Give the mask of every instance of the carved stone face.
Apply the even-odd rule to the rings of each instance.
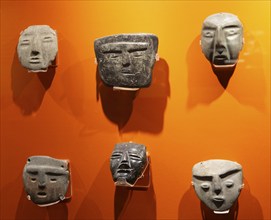
[[[95,40],[94,45],[96,56],[98,63],[98,67],[101,79],[106,85],[110,86],[131,88],[135,88],[146,87],[150,85],[152,77],[152,69],[154,65],[156,59],[156,55],[158,46],[158,39],[155,35],[149,34],[122,34],[118,35],[114,35],[97,39]]]
[[[57,35],[55,31],[51,29],[48,25],[34,25],[29,27],[21,32],[17,48],[18,57],[22,65],[26,68],[31,72],[46,72],[48,68],[52,63],[55,59],[58,51]]]
[[[237,199],[243,186],[243,182],[242,169],[241,165],[235,162],[230,161],[226,160],[208,160],[195,164],[192,170],[193,176],[193,185],[197,195],[202,202],[211,209],[215,211],[224,211],[229,210],[234,203]]]
[[[136,182],[143,174],[145,167],[146,169],[147,162],[146,147],[143,145],[134,143],[126,142],[127,143],[122,143],[116,144],[111,156],[110,165],[110,167],[113,179],[116,185],[131,186],[133,186]]]
[[[220,13],[211,15],[204,20],[202,28],[201,37],[201,45],[202,51],[207,59],[209,60],[214,67],[222,67],[230,65],[235,65],[238,59],[239,53],[242,49],[243,45],[243,28],[241,23],[237,16],[229,13]]]
[[[70,173],[69,174],[68,162],[65,160],[60,160],[45,156],[33,156],[29,157],[23,171],[23,177],[24,187],[29,199],[33,201],[36,204],[43,206],[51,205],[65,199],[65,195],[68,189]]]

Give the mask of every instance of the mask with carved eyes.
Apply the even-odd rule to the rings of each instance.
[[[60,160],[56,159],[46,156],[33,156],[29,157],[23,171],[23,176],[24,188],[27,194],[27,198],[32,201],[36,204],[40,206],[45,206],[52,205],[60,201],[64,200],[69,184],[70,175],[69,168],[69,164],[67,160]]]
[[[204,20],[201,33],[201,43],[200,41],[202,51],[207,59],[208,59],[214,68],[226,67],[233,66],[237,63],[239,53],[242,49],[243,45],[243,28],[242,24],[236,15],[228,13],[218,13],[209,16]]]
[[[56,31],[52,29],[47,25],[35,25],[31,26],[22,31],[20,35],[19,40],[17,47],[17,52],[19,60],[22,66],[28,69],[29,72],[46,72],[48,68],[52,64],[56,57],[58,51],[58,47],[57,36]]]
[[[120,143],[116,144],[111,156],[110,163],[110,167],[113,179],[116,185],[125,186],[133,186],[139,178],[141,178],[148,163],[146,148],[144,145],[130,142]]]
[[[99,73],[102,80],[106,85],[114,87],[133,88],[138,88],[147,87],[150,85],[152,77],[152,71],[154,64],[156,60],[156,55],[158,48],[158,40],[157,36],[150,34],[119,34],[96,39],[94,43],[94,47],[97,60]]]
[[[237,199],[243,186],[243,180],[242,169],[241,165],[235,162],[230,161],[226,160],[209,160],[207,161],[200,162],[194,165],[192,170],[193,178],[192,184],[199,199],[208,207],[217,213],[227,211],[231,208]]]

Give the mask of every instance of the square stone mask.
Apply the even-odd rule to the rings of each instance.
[[[94,45],[95,52],[98,64],[98,68],[100,76],[103,82],[108,86],[116,87],[133,88],[138,88],[147,87],[150,85],[152,78],[152,71],[154,64],[156,60],[156,55],[158,48],[158,40],[157,36],[150,34],[145,34],[122,34],[109,36],[101,38],[95,40]]]
[[[20,35],[19,40],[17,47],[17,52],[19,60],[22,66],[28,69],[29,72],[47,72],[48,68],[56,58],[58,50],[58,46],[57,37],[56,31],[51,28],[47,25],[35,25],[31,26],[22,31]]]
[[[111,156],[110,163],[111,174],[116,185],[123,186],[133,186],[139,178],[141,178],[148,163],[147,153],[146,152],[146,148],[144,145],[130,142],[120,143],[116,144]]]
[[[27,194],[28,199],[33,201],[36,204],[40,206],[45,206],[52,205],[61,201],[65,199],[65,195],[67,191],[69,185],[70,175],[68,161],[66,160],[61,160],[53,158],[46,156],[33,156],[29,157],[23,171],[23,178],[24,188]]]
[[[243,186],[243,180],[242,169],[241,165],[235,162],[230,161],[226,160],[210,160],[206,161],[200,162],[194,165],[192,170],[193,178],[192,184],[199,199],[208,207],[212,210],[217,212],[221,212],[229,210],[237,199]]]
[[[233,66],[237,63],[238,59],[239,53],[242,49],[243,45],[243,27],[241,22],[236,15],[229,13],[218,13],[209,16],[205,19],[202,26],[201,37],[201,49],[205,56],[214,67],[218,68],[220,67]]]

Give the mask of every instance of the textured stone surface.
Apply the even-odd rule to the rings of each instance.
[[[241,165],[235,162],[230,161],[226,160],[210,160],[206,161],[200,162],[194,165],[192,171],[193,175],[193,179],[192,183],[197,195],[201,201],[211,209],[215,211],[224,211],[230,209],[239,196],[240,192],[243,187],[243,180],[242,169]]]
[[[23,177],[24,187],[29,199],[35,203],[41,206],[45,206],[54,204],[64,199],[68,188],[70,176],[68,161],[55,159],[47,156],[33,156],[29,157],[23,171]]]
[[[58,51],[57,33],[47,25],[34,25],[30,26],[21,32],[17,48],[18,57],[22,65],[26,68],[31,72],[46,72],[48,68],[52,63],[55,59]]]
[[[120,143],[116,144],[111,156],[110,167],[113,179],[116,185],[127,186],[133,186],[140,177],[142,177],[144,170],[147,166],[148,162],[146,151],[146,147],[144,145],[130,142]]]
[[[147,87],[150,85],[152,77],[152,70],[156,59],[155,59],[158,47],[158,40],[157,36],[150,34],[121,34],[117,35],[114,35],[101,38],[95,40],[94,45],[100,76],[102,80],[106,85],[116,87],[136,88]]]
[[[218,68],[229,65],[235,65],[238,59],[239,53],[242,49],[243,45],[243,29],[242,24],[236,15],[228,13],[219,13],[208,16],[204,21],[202,27],[201,38],[201,45],[202,51],[207,59],[211,62],[211,64]]]

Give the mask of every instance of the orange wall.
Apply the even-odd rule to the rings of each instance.
[[[191,187],[191,170],[193,165],[201,160],[214,159],[226,159],[239,162],[243,167],[245,187],[239,198],[239,219],[270,219],[270,8],[270,1],[167,1],[128,1],[44,1],[32,2],[1,1],[1,219],[111,219],[115,218],[176,219],[201,219],[201,210],[200,203]],[[155,66],[152,86],[139,91],[135,98],[131,94],[114,92],[102,84],[96,76],[96,69],[93,40],[113,33],[148,32],[159,36],[159,53],[160,59]],[[200,50],[199,39],[202,22],[209,15],[218,12],[228,12],[238,15],[244,26],[245,45],[240,55],[240,61],[226,90],[223,89]],[[44,155],[71,160],[73,197],[71,201],[46,208],[39,208],[27,200],[22,186],[22,170],[27,157],[33,155]],[[123,141],[131,141],[146,144],[151,158],[152,185],[147,191],[116,189],[113,183],[109,169],[109,160],[114,144]],[[57,30],[59,41],[58,67],[55,72],[37,74],[29,73],[20,66],[16,52],[16,45],[21,31],[30,25],[47,24]]]

